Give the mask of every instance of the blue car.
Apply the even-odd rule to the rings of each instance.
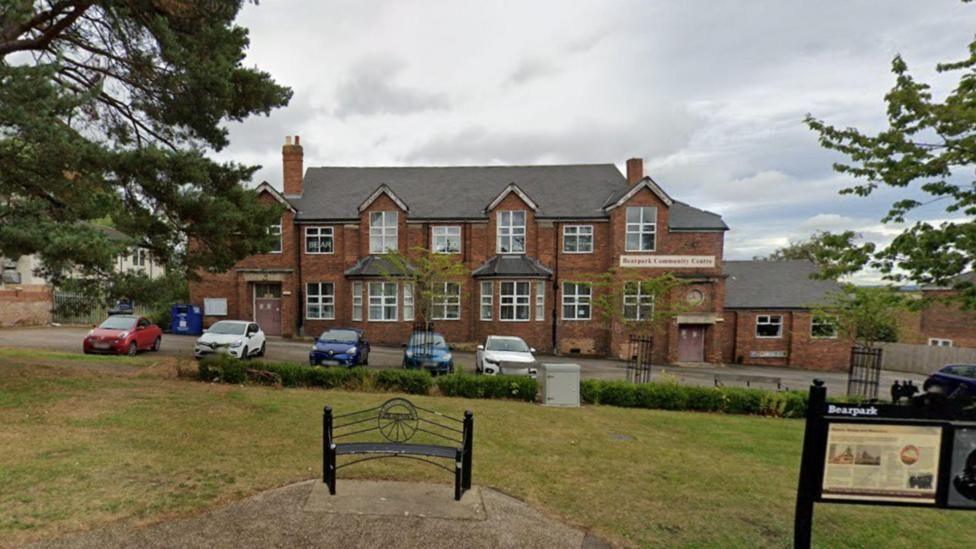
[[[316,341],[309,355],[309,363],[313,366],[340,366],[353,367],[357,365],[368,365],[370,346],[362,330],[353,328],[332,328],[322,333]]]
[[[923,391],[940,393],[950,398],[957,398],[961,397],[970,398],[976,397],[976,364],[952,364],[944,367],[929,377],[923,384]]]
[[[434,332],[414,332],[405,346],[403,362],[403,368],[414,369],[425,368],[433,374],[440,374],[453,373],[454,369],[453,358],[450,347],[442,335]]]

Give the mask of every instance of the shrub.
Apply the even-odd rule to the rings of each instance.
[[[600,394],[602,387],[602,381],[597,379],[586,379],[581,381],[580,394],[581,399],[584,403],[593,404],[597,404],[599,401]]]
[[[225,355],[216,355],[211,357],[207,357],[200,361],[198,373],[201,379],[207,381],[220,381],[226,383],[236,384],[243,383],[246,379],[246,369],[241,360]]]
[[[685,388],[687,398],[686,405],[688,410],[708,412],[714,412],[722,410],[724,400],[722,390],[712,387],[700,387],[690,386]]]
[[[609,405],[625,407],[632,407],[637,405],[637,397],[636,384],[625,381],[603,381],[600,391],[599,403]]]
[[[504,398],[522,400],[531,402],[535,400],[538,389],[538,384],[536,380],[525,376],[509,376],[501,375],[493,376],[456,373],[438,378],[436,383],[440,392],[446,396],[451,396],[467,398]]]
[[[759,389],[727,387],[721,389],[724,397],[724,411],[728,413],[737,414],[760,414],[763,410],[763,398],[764,394],[769,392]]]
[[[382,390],[404,392],[410,394],[424,395],[428,394],[432,385],[433,381],[429,372],[425,370],[390,369],[377,372],[374,379],[376,386]]]
[[[647,408],[673,410],[682,410],[687,408],[688,398],[686,388],[675,383],[649,383],[637,385],[636,390],[636,404],[638,407]]]

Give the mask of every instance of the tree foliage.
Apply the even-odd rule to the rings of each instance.
[[[379,257],[386,263],[381,268],[385,279],[392,282],[400,281],[412,285],[415,321],[424,326],[426,331],[430,331],[435,317],[435,308],[449,295],[446,291],[447,284],[454,283],[461,286],[464,279],[469,273],[466,267],[454,255],[435,253],[421,246],[412,247],[408,256],[396,251],[388,252]]]
[[[0,256],[40,255],[43,273],[57,284],[78,276],[108,284],[122,276],[113,270],[114,259],[125,247],[93,229],[86,221],[109,218],[117,229],[133,237],[169,269],[192,273],[195,269],[226,270],[238,259],[271,247],[266,229],[281,213],[263,205],[241,183],[248,180],[257,168],[213,161],[206,155],[228,145],[226,121],[237,121],[287,104],[291,91],[275,83],[267,73],[242,65],[248,43],[247,30],[233,23],[242,1],[122,0],[0,0]]]
[[[915,80],[902,56],[896,56],[890,66],[897,82],[884,98],[887,108],[887,128],[875,134],[854,128],[840,128],[808,115],[805,122],[818,134],[821,145],[847,156],[845,161],[834,164],[835,171],[855,177],[859,182],[841,193],[868,196],[883,186],[898,189],[909,195],[893,203],[882,221],[886,223],[903,223],[910,214],[923,206],[938,203],[950,219],[938,223],[917,221],[899,234],[890,245],[872,254],[872,263],[891,280],[911,279],[922,284],[957,285],[962,305],[976,309],[976,290],[970,282],[957,282],[956,276],[976,266],[976,184],[972,176],[976,163],[976,43],[969,43],[968,56],[960,61],[938,64],[938,72],[959,74],[957,85],[941,100],[934,98],[929,85]]]
[[[787,246],[779,248],[767,256],[753,258],[759,260],[775,261],[792,260],[807,260],[815,264],[818,270],[816,278],[835,280],[855,273],[861,269],[869,262],[876,247],[874,243],[869,242],[858,244],[859,235],[853,231],[846,231],[839,233],[833,233],[826,231],[820,231],[813,234],[809,239],[802,241],[791,241]]]
[[[678,298],[674,295],[677,289],[686,285],[687,281],[680,279],[669,273],[649,278],[642,278],[640,273],[626,269],[619,273],[616,269],[611,269],[596,278],[592,283],[593,289],[591,300],[594,311],[606,327],[610,328],[615,325],[622,325],[631,333],[642,335],[652,335],[660,325],[690,309],[684,300]],[[647,296],[651,306],[642,308],[640,315],[633,314],[635,306],[639,307],[635,300],[625,301],[627,294],[635,295],[638,289],[641,296]]]
[[[839,333],[856,341],[858,345],[871,349],[878,342],[896,342],[898,337],[899,314],[910,309],[911,305],[905,296],[891,287],[866,287],[847,284],[842,291],[832,294],[827,304],[814,309],[814,316],[819,316],[833,318],[836,322]]]

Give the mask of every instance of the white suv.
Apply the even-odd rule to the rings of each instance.
[[[521,338],[512,336],[488,336],[484,345],[478,345],[476,355],[476,372],[491,375],[501,374],[510,375],[528,375],[533,377],[537,375],[536,361],[533,355],[535,349],[529,347]]]
[[[225,353],[238,358],[263,357],[266,349],[266,339],[264,333],[255,322],[225,320],[217,322],[210,327],[196,342],[194,353],[195,358],[200,359],[207,355],[217,353]]]

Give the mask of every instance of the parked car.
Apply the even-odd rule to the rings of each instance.
[[[309,354],[309,365],[334,366],[343,366],[352,367],[358,365],[368,365],[370,346],[362,330],[354,328],[333,328],[325,331],[317,338],[312,349]]]
[[[194,357],[198,359],[214,353],[224,353],[238,358],[263,357],[266,350],[266,337],[256,322],[226,320],[215,322],[195,343]]]
[[[923,391],[934,393],[939,393],[951,398],[957,398],[961,396],[972,398],[976,396],[976,364],[951,364],[944,367],[930,376],[923,384]]]
[[[453,373],[454,369],[453,356],[451,352],[451,348],[441,334],[433,332],[414,332],[405,346],[403,361],[403,367],[411,369],[425,368],[433,374]]]
[[[476,353],[476,372],[491,375],[503,374],[508,375],[528,375],[534,377],[538,374],[534,355],[535,349],[528,346],[522,338],[511,336],[497,336],[488,336],[484,345],[478,345]]]
[[[127,354],[134,357],[139,350],[147,350],[158,351],[161,345],[162,337],[162,330],[156,325],[149,322],[146,318],[132,315],[112,315],[88,333],[83,342],[83,350],[85,354],[96,353]]]

